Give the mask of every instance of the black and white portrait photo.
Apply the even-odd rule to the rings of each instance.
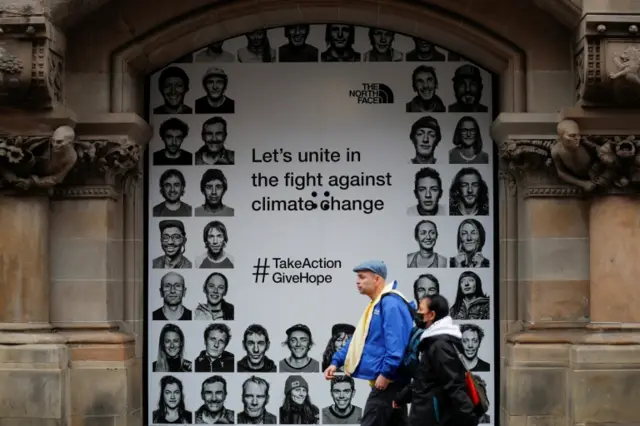
[[[354,378],[344,375],[337,375],[330,381],[330,392],[333,404],[322,409],[322,424],[360,424],[362,416],[362,408],[357,406],[353,405],[353,399],[356,393]]]
[[[453,304],[450,309],[450,315],[455,320],[486,320],[490,319],[490,299],[484,292],[482,286],[482,282],[480,278],[475,272],[469,271],[465,271],[459,276],[456,296]]]
[[[413,91],[417,94],[406,105],[406,112],[410,113],[427,112],[446,112],[445,106],[441,98],[437,95],[438,83],[437,75],[434,67],[423,65],[419,65],[412,73],[412,85]]]
[[[279,362],[279,372],[300,373],[314,373],[320,371],[320,365],[318,361],[309,356],[309,351],[314,345],[312,334],[308,326],[301,324],[297,324],[286,329],[286,340],[281,344],[290,350],[290,355]]]
[[[353,25],[339,24],[327,24],[325,31],[325,41],[328,49],[321,53],[321,62],[361,62],[361,54],[355,51],[353,46],[355,42],[355,28]]]
[[[371,49],[364,54],[364,62],[395,62],[403,60],[403,53],[393,48],[393,44],[395,37],[395,33],[391,31],[377,28],[370,28],[368,32],[368,36],[371,47]]]
[[[475,380],[477,384],[485,389],[485,394],[487,394],[487,398],[489,399],[489,395],[487,391],[487,384],[485,380],[477,374],[472,374],[472,376]],[[488,414],[483,414],[479,419],[478,423],[481,424],[487,424],[491,422],[490,419],[490,415]],[[490,399],[489,404],[491,402]]]
[[[203,228],[203,240],[206,252],[197,258],[196,262],[197,268],[222,269],[230,269],[235,267],[231,256],[227,254],[226,247],[229,240],[228,232],[226,227],[221,221],[211,221]]]
[[[181,328],[175,324],[169,323],[164,325],[160,333],[158,344],[158,350],[157,359],[152,364],[152,370],[155,372],[192,372],[192,363],[184,358],[185,337]]]
[[[246,354],[242,359],[238,361],[237,368],[237,372],[254,372],[269,373],[277,371],[275,362],[266,355],[270,347],[270,338],[268,332],[265,327],[259,324],[252,324],[245,330],[242,344]]]
[[[225,275],[219,272],[213,272],[204,280],[203,290],[207,302],[198,304],[194,312],[194,320],[204,320],[211,321],[220,320],[227,321],[234,320],[234,305],[225,300],[229,287],[228,279]]]
[[[487,152],[483,151],[483,144],[480,127],[476,119],[470,116],[464,116],[458,122],[454,131],[453,140],[454,147],[449,152],[449,164],[489,164],[489,156]]]
[[[193,109],[183,103],[186,95],[190,89],[190,80],[187,74],[182,68],[175,66],[170,66],[162,71],[159,77],[158,84],[158,89],[163,99],[163,104],[153,109],[153,114],[193,114]]]
[[[185,395],[182,381],[173,376],[163,376],[160,381],[160,394],[157,409],[152,412],[152,422],[155,424],[191,424],[193,419],[193,413],[185,408]]]
[[[407,254],[407,268],[443,268],[447,266],[446,258],[435,251],[435,247],[438,237],[438,230],[436,224],[430,220],[422,220],[415,225],[414,232],[414,238],[418,245],[420,250]]]
[[[226,95],[229,81],[226,72],[220,68],[208,68],[202,79],[202,84],[206,95],[197,99],[195,105],[196,114],[230,114],[235,112],[235,101]]]
[[[457,68],[454,74],[453,81],[453,89],[456,102],[448,106],[448,111],[459,113],[488,112],[488,107],[481,103],[483,88],[482,77],[479,68],[473,65],[467,64]]]
[[[489,191],[488,186],[478,170],[472,167],[463,168],[457,172],[452,181],[449,192],[449,216],[485,216],[489,215]]]
[[[230,216],[234,216],[234,209],[223,203],[223,199],[228,189],[228,184],[227,179],[223,172],[219,169],[208,169],[202,175],[200,183],[200,190],[204,198],[204,203],[195,209],[195,217]]]
[[[153,153],[153,164],[157,166],[168,166],[193,165],[193,154],[181,148],[182,144],[189,133],[189,127],[186,123],[179,119],[174,117],[166,120],[161,123],[159,130],[159,135],[165,147]]]
[[[410,161],[413,164],[436,164],[435,150],[441,140],[442,136],[440,126],[437,120],[430,116],[426,116],[420,118],[412,124],[410,135],[410,139],[414,147],[415,155]]]
[[[279,411],[279,424],[319,424],[320,421],[319,410],[311,401],[308,382],[300,375],[292,375],[287,377],[285,384],[283,403]]]
[[[200,51],[194,55],[194,62],[199,63],[229,63],[235,61],[235,56],[230,52],[223,49],[224,41],[218,41],[208,45],[206,48]]]
[[[284,27],[284,36],[289,41],[285,44],[279,47],[279,62],[318,62],[318,58],[319,52],[317,48],[306,43],[310,29],[310,24],[299,24],[297,25],[288,25]]]
[[[227,121],[221,117],[215,116],[206,120],[202,125],[201,136],[203,146],[196,151],[195,156],[195,165],[233,165],[235,161],[235,152],[227,148],[225,144],[228,136],[228,128]]]
[[[438,279],[434,275],[430,274],[420,274],[413,284],[413,289],[414,299],[416,303],[416,307],[420,305],[420,301],[425,298],[440,294],[440,284]]]
[[[436,216],[446,214],[445,210],[440,203],[441,198],[443,194],[442,181],[439,173],[434,169],[430,167],[424,167],[415,174],[414,181],[414,188],[413,192],[416,199],[416,204],[409,207],[407,214],[410,216]]]
[[[261,29],[245,34],[246,40],[246,46],[238,49],[237,53],[238,61],[242,63],[268,63],[276,61],[276,51],[271,47],[269,38],[265,29]]]
[[[331,336],[324,351],[322,359],[322,371],[326,370],[331,364],[333,357],[342,347],[346,345],[349,340],[353,335],[356,327],[350,324],[339,323],[333,325],[331,332]],[[338,371],[343,371],[343,367],[339,367]]]
[[[478,354],[480,346],[485,336],[484,330],[479,326],[475,324],[460,324],[460,330],[462,334],[461,342],[463,347],[463,360],[468,370],[474,372],[486,372],[490,371],[490,364],[487,362],[479,358]]]
[[[490,262],[482,253],[483,248],[486,241],[486,233],[484,228],[480,222],[474,219],[465,219],[460,224],[458,228],[456,240],[456,246],[458,250],[458,254],[454,257],[450,257],[450,267],[461,268],[489,268]]]
[[[225,351],[231,339],[231,333],[230,329],[226,324],[220,323],[213,323],[206,328],[203,334],[205,348],[196,359],[194,369],[195,372],[233,372],[235,365],[235,357],[231,352]]]
[[[192,320],[192,311],[187,308],[183,305],[183,301],[186,294],[186,286],[184,278],[181,274],[172,271],[167,273],[161,278],[159,291],[163,302],[163,306],[153,311],[152,316],[152,320],[165,321],[169,321]]]
[[[274,414],[267,412],[267,406],[270,396],[270,384],[262,378],[257,376],[252,376],[245,380],[242,386],[242,395],[243,411],[238,414],[237,421],[238,424],[277,424],[277,418]]]
[[[195,412],[195,424],[235,424],[235,415],[234,411],[226,408],[225,403],[228,394],[226,381],[221,375],[214,375],[204,380],[201,386],[201,391],[200,395],[203,403]]]
[[[406,62],[440,62],[446,60],[445,55],[437,50],[434,44],[426,40],[415,37],[412,37],[415,46],[414,49],[406,53]]]
[[[160,269],[177,269],[192,268],[192,263],[184,255],[187,238],[183,221],[172,219],[159,221],[160,239],[161,247],[164,254],[152,260],[152,267]]]
[[[183,173],[176,169],[168,169],[161,174],[159,181],[160,193],[164,201],[153,207],[152,212],[153,216],[158,217],[187,217],[192,215],[192,206],[186,203],[181,200],[185,193],[186,181]]]

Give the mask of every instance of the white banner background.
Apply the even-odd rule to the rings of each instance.
[[[486,335],[479,349],[479,357],[491,364],[491,372],[477,373],[487,382],[489,398],[494,399],[494,323],[497,319],[494,307],[493,146],[490,136],[492,88],[490,75],[482,70],[484,90],[481,102],[489,107],[489,113],[405,113],[405,104],[415,96],[411,83],[412,71],[419,65],[435,66],[439,82],[437,93],[447,106],[455,102],[452,83],[454,72],[463,62],[403,62],[315,63],[177,63],[192,80],[184,102],[193,108],[195,100],[205,94],[201,81],[207,67],[222,67],[229,77],[227,95],[235,101],[235,114],[214,114],[150,115],[155,134],[149,146],[150,154],[165,147],[158,133],[161,123],[172,116],[181,119],[191,128],[182,148],[194,154],[202,145],[201,123],[215,115],[223,116],[228,122],[227,148],[235,151],[235,165],[212,166],[154,166],[150,161],[148,229],[148,402],[149,424],[160,397],[159,379],[166,374],[172,374],[183,382],[187,409],[194,413],[202,404],[199,386],[210,375],[221,374],[228,382],[227,408],[242,412],[241,385],[250,373],[156,373],[152,371],[152,362],[156,360],[159,334],[166,321],[152,321],[152,312],[162,306],[160,279],[169,270],[152,268],[151,260],[162,255],[158,225],[161,219],[179,219],[185,224],[188,241],[184,255],[194,263],[194,268],[176,271],[184,276],[187,290],[183,305],[192,310],[206,301],[202,288],[205,279],[214,269],[196,269],[194,260],[203,253],[202,230],[210,220],[220,220],[228,228],[229,240],[226,250],[233,258],[236,268],[220,270],[229,280],[229,290],[225,300],[235,305],[235,320],[226,322],[233,332],[227,350],[235,354],[235,362],[245,356],[241,338],[247,326],[254,323],[264,325],[270,334],[271,346],[267,354],[276,364],[290,353],[281,343],[286,339],[285,329],[300,322],[311,329],[315,343],[309,354],[320,363],[334,323],[356,324],[369,299],[357,293],[352,267],[365,259],[381,259],[388,265],[389,279],[399,281],[399,290],[413,300],[413,282],[420,274],[431,273],[439,279],[441,292],[453,306],[461,268],[407,268],[406,255],[417,250],[412,229],[422,219],[434,220],[440,232],[435,251],[448,258],[456,255],[456,233],[463,216],[447,216],[450,186],[455,173],[466,165],[447,164],[455,126],[461,117],[469,114],[478,120],[490,165],[468,165],[479,170],[489,187],[490,216],[475,216],[487,230],[483,255],[491,261],[491,268],[473,269],[482,279],[484,292],[491,298],[491,320],[470,321],[482,326]],[[183,200],[195,209],[204,202],[199,186],[202,174],[209,168],[220,168],[229,181],[223,203],[235,209],[234,217],[152,217],[151,209],[163,200],[158,188],[159,175],[173,167],[185,174],[186,190]],[[257,258],[270,258],[270,273],[277,272],[272,257],[340,260],[343,268],[307,271],[332,275],[332,282],[319,285],[274,283],[268,276],[264,283],[255,284],[253,274]],[[268,196],[272,199],[314,199],[310,192],[317,191],[321,200],[326,190],[338,199],[383,200],[385,209],[368,214],[358,211],[253,212],[252,202]],[[446,214],[433,217],[407,216],[407,209],[416,203],[413,190],[415,172],[428,165],[441,173],[444,194],[440,202]],[[443,137],[436,150],[436,165],[409,164],[415,153],[409,137],[411,126],[418,118],[429,115],[439,120]],[[329,175],[392,174],[390,187],[353,187],[347,190],[327,186]],[[394,104],[358,104],[348,91],[362,88],[362,83],[384,83],[396,94]],[[202,334],[209,321],[174,321],[185,333],[185,358],[193,362],[204,347]],[[333,404],[328,383],[320,373],[302,373],[310,385],[310,400],[320,409]],[[271,384],[268,412],[277,415],[284,398],[284,384],[289,373],[257,373]],[[299,190],[284,185],[284,173],[322,173],[326,185]],[[298,163],[297,153],[322,148],[338,151],[342,159],[336,163]],[[281,148],[293,152],[294,162],[258,163],[252,161],[253,150],[260,154]],[[307,42],[324,52],[324,25],[312,26]],[[150,78],[150,111],[163,103],[156,73]],[[278,187],[253,187],[251,175],[256,173],[280,178]],[[364,54],[370,47],[366,28],[356,28],[355,50]],[[363,407],[369,390],[367,382],[356,380],[355,406]],[[396,34],[393,48],[405,53],[415,48],[412,39]],[[287,42],[282,28],[267,31],[273,49]],[[247,44],[245,36],[225,41],[224,50],[234,53]],[[361,162],[346,162],[345,149],[361,152]],[[493,423],[497,402],[492,400],[489,414]]]

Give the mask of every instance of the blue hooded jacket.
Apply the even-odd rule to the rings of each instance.
[[[375,380],[380,374],[386,378],[396,381],[403,379],[397,376],[396,371],[401,364],[408,344],[413,326],[413,318],[405,301],[399,295],[391,293],[386,295],[374,306],[368,332],[361,359],[352,377],[367,380]],[[338,367],[343,367],[351,341],[351,339],[333,356],[332,364]],[[393,282],[393,288],[397,287],[397,282]]]

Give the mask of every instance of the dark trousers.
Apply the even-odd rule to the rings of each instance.
[[[407,409],[406,405],[398,409],[393,409],[392,404],[402,387],[394,382],[389,384],[385,390],[379,390],[373,387],[367,399],[361,421],[362,426],[407,426]]]

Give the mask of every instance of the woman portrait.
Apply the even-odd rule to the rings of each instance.
[[[419,249],[407,255],[407,268],[443,268],[447,266],[446,257],[441,255],[435,251],[435,247],[439,235],[437,226],[432,220],[422,220],[415,225],[414,230],[414,239],[418,244]]]
[[[311,403],[309,392],[309,387],[307,382],[301,375],[292,375],[287,378],[285,385],[285,395],[283,404],[280,408],[279,415],[280,424],[319,424],[319,411],[318,407]]]
[[[468,116],[464,116],[458,122],[454,131],[453,140],[454,147],[449,152],[449,164],[489,164],[489,154],[483,151],[483,143],[479,125],[475,118]]]
[[[488,268],[490,264],[489,260],[481,253],[486,240],[486,233],[481,223],[475,219],[470,218],[462,221],[458,228],[456,246],[458,250],[458,254],[454,257],[450,257],[450,267],[461,268]]]
[[[158,409],[153,411],[152,417],[155,424],[192,424],[192,413],[185,408],[185,399],[182,382],[173,376],[163,376],[160,381],[160,393],[158,405]]]
[[[184,353],[185,339],[183,331],[175,324],[168,323],[161,330],[158,343],[158,351],[157,360],[153,362],[152,366],[153,372],[192,372],[192,363],[184,358]]]
[[[484,292],[482,286],[482,282],[479,276],[475,273],[471,271],[463,271],[458,280],[457,292],[454,303],[450,309],[450,315],[455,320],[490,320],[490,299]]]
[[[324,351],[322,359],[322,371],[326,370],[331,364],[332,359],[336,352],[338,352],[349,340],[355,332],[355,327],[350,324],[335,324],[332,328],[331,336]],[[337,370],[339,371],[343,371],[343,366]]]

